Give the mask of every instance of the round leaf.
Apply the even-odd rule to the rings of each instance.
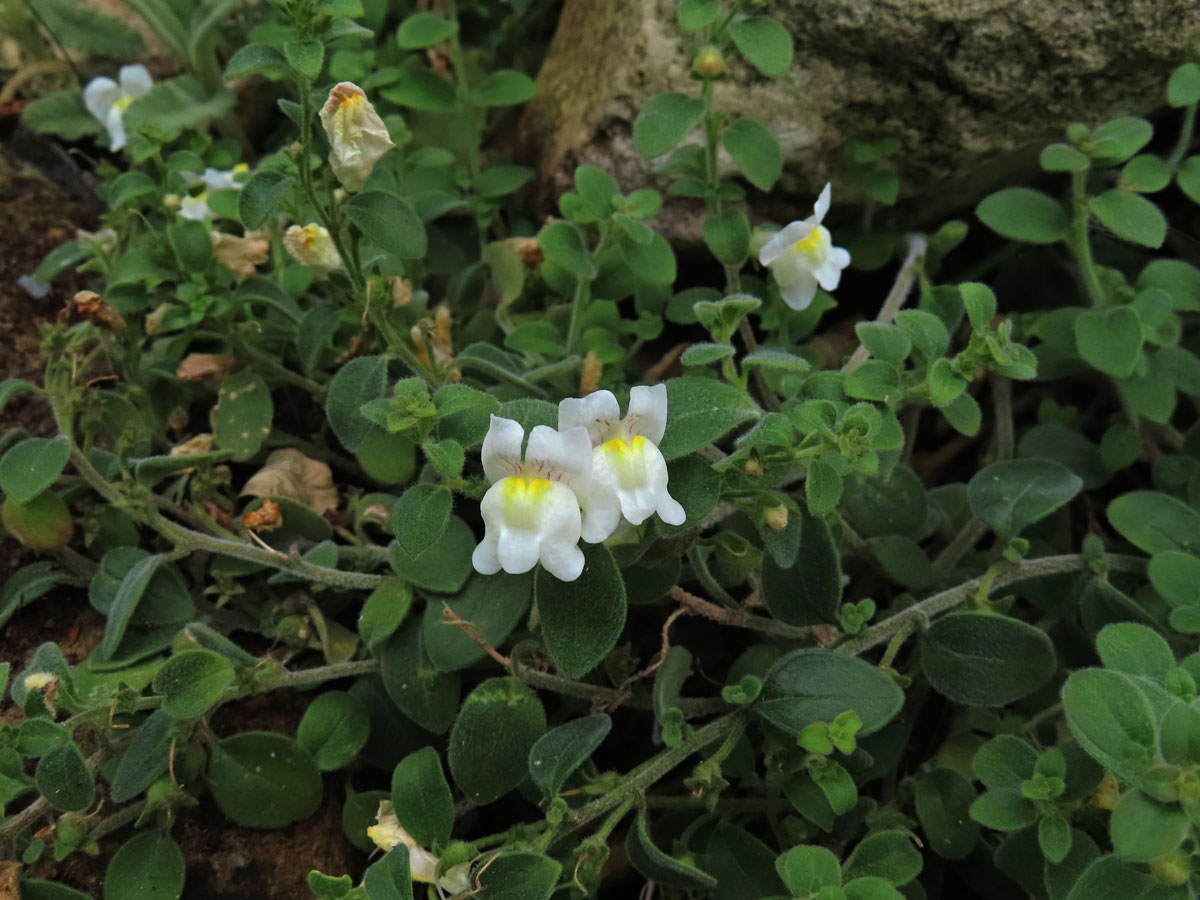
[[[1152,202],[1141,195],[1118,189],[1112,189],[1089,201],[1089,209],[1101,222],[1118,236],[1131,242],[1155,249],[1161,247],[1166,236],[1167,222],[1161,210]]]
[[[1058,667],[1052,643],[1043,631],[1018,620],[988,613],[964,612],[946,616],[938,620],[921,637],[921,666],[934,688],[957,703],[974,706],[1001,706],[1026,696],[1045,683]]]
[[[444,774],[440,758],[436,750],[428,745],[399,761],[393,772],[390,797],[400,825],[421,845],[444,844],[449,841],[454,821],[454,804],[450,788]]]
[[[392,194],[381,191],[366,191],[355,196],[347,205],[347,211],[351,220],[367,239],[386,252],[403,259],[419,259],[425,255],[427,248],[427,239],[424,225],[417,213],[405,202]]]
[[[863,723],[859,734],[866,735],[878,730],[895,716],[903,702],[903,693],[892,679],[863,660],[822,649],[801,649],[788,654],[776,662],[767,673],[756,711],[774,725],[797,735],[812,722],[831,722],[841,713],[852,710]]]
[[[666,153],[672,149],[700,124],[704,114],[704,104],[700,99],[676,92],[665,92],[652,97],[639,112],[633,126],[633,136],[635,147],[644,158],[653,159]]]
[[[455,782],[473,804],[481,805],[497,799],[519,785],[528,775],[529,753],[546,728],[545,712],[535,694],[516,678],[495,678],[482,683],[465,699],[451,732],[448,753],[449,766]]]
[[[534,744],[529,754],[529,772],[534,782],[548,798],[556,795],[572,772],[588,758],[608,734],[612,726],[612,720],[606,714],[595,714],[570,721],[549,731]]]
[[[65,811],[76,811],[88,808],[94,799],[95,790],[93,778],[86,766],[77,746],[72,741],[51,751],[40,759],[35,772],[37,790],[54,809]]]
[[[185,719],[198,717],[213,707],[233,680],[233,667],[229,660],[215,653],[205,650],[193,650],[175,654],[157,673],[153,682],[154,691],[164,696],[162,710],[175,719]]]
[[[769,191],[782,173],[783,157],[778,141],[772,132],[760,123],[751,119],[738,119],[726,128],[722,136],[722,142],[741,172],[759,190]]]
[[[584,545],[585,566],[579,578],[572,582],[562,582],[540,566],[535,576],[534,593],[547,650],[559,668],[572,677],[581,676],[596,667],[615,645],[625,623],[627,605],[624,581],[610,551],[602,545]]]
[[[244,732],[222,740],[212,748],[207,775],[207,779],[217,806],[228,819],[242,826],[266,829],[283,827],[312,815],[321,806],[322,794],[321,778],[310,756],[290,738],[274,732]]]
[[[1148,553],[1177,550],[1200,556],[1200,513],[1170,495],[1152,491],[1132,491],[1118,497],[1109,504],[1107,514],[1110,524],[1127,540]]]
[[[238,215],[246,229],[256,229],[262,226],[278,206],[291,182],[290,178],[280,173],[271,171],[263,171],[255,174],[243,187],[238,196]]]
[[[967,494],[971,512],[1000,534],[1011,536],[1048,515],[1071,500],[1081,489],[1083,480],[1060,463],[1050,460],[1019,459],[1000,461],[986,466],[977,472],[968,484]]]
[[[983,200],[976,209],[977,216],[989,227],[1005,238],[1032,243],[1052,243],[1065,238],[1069,222],[1066,212],[1060,203],[1043,193],[1025,188],[1011,188],[993,194]]]
[[[332,771],[348,765],[368,740],[370,729],[369,719],[365,709],[357,698],[343,691],[327,691],[313,700],[305,711],[297,730],[297,743],[310,754],[319,770]]]
[[[154,830],[136,834],[122,845],[112,857],[106,870],[103,889],[104,900],[177,900],[182,895],[185,879],[185,861],[181,849],[170,835]]]
[[[793,56],[793,46],[791,36],[783,25],[771,18],[760,16],[735,21],[729,28],[729,32],[739,50],[753,66],[769,78],[779,78],[789,69]]]
[[[59,435],[51,439],[27,438],[9,449],[0,460],[0,487],[9,499],[21,504],[26,504],[52,485],[64,469],[69,459],[71,444],[67,436]]]

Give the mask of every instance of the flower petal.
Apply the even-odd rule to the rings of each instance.
[[[115,105],[109,109],[105,123],[110,139],[110,150],[115,152],[123,148],[126,143],[126,135],[123,124],[123,109]]]
[[[759,254],[759,260],[762,265],[768,266],[775,262],[785,250],[789,249],[795,243],[806,238],[813,227],[813,223],[808,220],[798,221],[790,223],[782,229],[763,246]]]
[[[203,193],[196,196],[186,196],[182,198],[180,206],[180,215],[184,218],[193,221],[202,221],[212,215],[207,203],[207,194]]]
[[[593,478],[589,478],[581,484],[576,484],[574,488],[581,509],[582,519],[581,537],[587,543],[600,543],[611,537],[621,522],[621,510],[619,501],[614,491],[607,485]]]
[[[524,434],[524,428],[514,420],[491,415],[489,430],[485,436],[481,450],[482,463],[486,477],[493,484],[503,478],[518,474],[521,470],[521,445]]]
[[[788,277],[782,279],[777,276],[776,280],[780,290],[781,297],[790,308],[800,310],[807,308],[815,297],[818,285],[816,277],[809,270],[796,267],[789,270]]]
[[[540,424],[532,429],[526,450],[524,471],[532,477],[542,477],[565,483],[569,485],[588,476],[591,470],[592,442],[587,429],[578,426],[561,432]]]
[[[552,575],[562,581],[567,582],[576,580],[582,572],[585,562],[584,555],[577,545],[556,539],[542,541],[540,559],[544,568]]]
[[[823,220],[829,209],[831,204],[831,183],[827,183],[821,192],[814,206],[814,212],[817,223],[819,223]]]
[[[521,574],[529,571],[538,563],[540,552],[540,541],[536,532],[506,528],[501,529],[497,547],[497,556],[504,571],[510,574]]]
[[[92,115],[107,126],[108,113],[120,95],[120,89],[116,82],[106,77],[98,77],[91,80],[84,89],[83,97],[85,106]]]
[[[656,445],[660,443],[665,432],[668,408],[667,387],[661,383],[653,386],[636,386],[631,389],[627,415],[624,421],[631,435],[642,435]]]
[[[830,259],[814,270],[813,275],[824,290],[829,291],[835,290],[838,286],[840,282],[842,267],[838,266]]]
[[[582,425],[588,429],[593,445],[599,444],[606,439],[609,426],[616,423],[620,418],[620,409],[616,398],[609,390],[597,390],[582,398],[565,398],[559,403],[558,429],[562,431]]]
[[[119,79],[122,93],[131,98],[137,98],[145,95],[151,90],[153,82],[149,72],[145,66],[140,64],[122,66],[119,72]]]

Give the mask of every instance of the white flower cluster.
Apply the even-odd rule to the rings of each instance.
[[[626,416],[622,419],[616,396],[604,389],[582,399],[568,398],[560,403],[557,430],[544,425],[533,428],[522,460],[523,426],[510,419],[494,416],[482,447],[483,470],[491,485],[480,505],[486,534],[473,553],[473,566],[482,574],[527,572],[540,562],[552,575],[566,582],[579,578],[585,561],[577,542],[599,543],[611,537],[623,520],[636,526],[656,512],[669,525],[683,525],[686,512],[667,492],[668,471],[658,444],[665,431],[667,412],[666,386],[633,387]]]

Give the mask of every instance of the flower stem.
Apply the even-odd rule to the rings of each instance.
[[[1090,214],[1087,206],[1086,185],[1086,172],[1075,172],[1073,176],[1073,193],[1074,215],[1071,236],[1068,242],[1078,259],[1085,285],[1094,306],[1103,306],[1106,300],[1103,288],[1099,280],[1092,255],[1088,234],[1088,223]]]

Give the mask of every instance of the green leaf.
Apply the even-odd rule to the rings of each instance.
[[[233,667],[229,660],[222,656],[207,650],[193,650],[175,654],[156,674],[153,681],[153,690],[164,697],[162,708],[165,713],[176,719],[186,719],[198,717],[213,707],[233,681]]]
[[[242,46],[234,54],[226,65],[224,77],[227,81],[260,74],[270,77],[281,77],[287,72],[287,61],[279,50],[271,45],[260,43],[251,43]]]
[[[1151,583],[1160,596],[1174,607],[1185,607],[1200,604],[1200,558],[1185,552],[1168,550],[1156,553],[1150,560],[1148,572]]]
[[[1068,215],[1060,203],[1043,193],[1025,188],[1012,188],[1000,191],[985,198],[976,208],[976,215],[990,228],[1002,236],[1014,240],[1042,244],[1052,243],[1065,238],[1069,223]]]
[[[0,629],[15,612],[44,595],[56,585],[73,582],[72,576],[56,567],[52,561],[41,561],[24,566],[8,577],[4,584],[0,586]],[[0,695],[4,685],[0,684]]]
[[[715,257],[724,265],[741,266],[749,256],[750,242],[750,227],[744,212],[740,208],[730,207],[721,212],[706,216],[703,222],[703,234],[705,242]]]
[[[541,623],[547,651],[561,670],[569,676],[578,677],[594,669],[614,646],[624,627],[627,606],[624,581],[610,551],[602,545],[583,545],[585,564],[581,576],[573,582],[561,582],[542,567],[535,572],[534,597]]]
[[[52,550],[63,546],[69,542],[74,532],[72,516],[65,502],[56,494],[47,490],[25,504],[18,503],[10,498],[6,499],[0,512],[5,529],[28,549]]]
[[[1106,668],[1130,675],[1147,676],[1160,680],[1165,679],[1168,673],[1175,668],[1175,659],[1170,647],[1158,633],[1144,625],[1128,622],[1107,624],[1096,637],[1098,653]],[[1193,590],[1200,586],[1193,582]],[[1187,557],[1199,563],[1194,557]]]
[[[783,894],[785,889],[774,868],[777,853],[742,828],[723,822],[711,831],[705,846],[705,867],[718,881],[717,900],[758,900]]]
[[[450,38],[458,31],[457,24],[431,12],[416,12],[406,17],[399,26],[396,37],[399,47],[408,50],[421,49],[432,46]]]
[[[1089,145],[1084,149],[1094,162],[1100,165],[1112,165],[1122,162],[1131,157],[1149,142],[1153,134],[1153,128],[1147,120],[1135,117],[1123,117],[1106,122],[1091,132]]]
[[[546,730],[545,712],[535,694],[516,678],[507,677],[485,680],[466,698],[451,731],[448,753],[449,766],[456,784],[473,804],[480,805],[492,802],[516,787],[527,777],[530,750]]]
[[[62,811],[77,811],[86,809],[91,806],[95,793],[93,777],[86,766],[78,748],[72,741],[51,751],[39,760],[35,773],[37,790],[52,808]]]
[[[142,793],[160,776],[168,770],[170,762],[170,748],[175,720],[160,709],[154,711],[135,731],[128,747],[121,756],[111,783],[111,798],[114,803],[125,803]]]
[[[277,172],[263,171],[254,174],[238,194],[238,213],[243,225],[248,229],[256,229],[261,227],[278,207],[291,183],[291,178]]]
[[[1170,106],[1177,107],[1183,107],[1190,106],[1200,101],[1200,65],[1194,62],[1189,62],[1180,66],[1173,71],[1168,81],[1167,90],[1167,99]]]
[[[742,19],[731,23],[729,33],[738,49],[747,60],[763,74],[771,78],[777,78],[786,73],[792,62],[793,54],[792,39],[786,28],[776,20],[763,16]]]
[[[1124,782],[1136,784],[1145,770],[1153,761],[1157,745],[1155,722],[1149,703],[1132,679],[1117,672],[1098,669],[1085,669],[1071,673],[1063,689],[1063,703],[1067,721],[1073,735],[1087,753]]]
[[[928,511],[928,503],[924,486],[919,477],[910,469],[902,465],[895,467],[887,478],[879,477],[850,482],[846,490],[844,511],[854,528],[866,538],[886,534],[920,535],[923,531]]]
[[[971,806],[969,811],[972,819],[988,828],[1001,831],[1019,831],[1037,822],[1038,810],[1033,801],[1024,797],[1018,790],[1007,788],[990,790],[978,798]]]
[[[414,900],[413,879],[410,864],[408,847],[403,844],[398,844],[381,859],[369,867],[364,873],[363,884],[367,900]]]
[[[1065,900],[1071,889],[1086,869],[1100,854],[1098,847],[1088,834],[1077,829],[1070,829],[1070,849],[1061,863],[1053,864],[1047,861],[1044,867],[1044,882],[1050,900]]]
[[[121,173],[113,182],[108,195],[109,206],[114,208],[124,206],[131,201],[154,191],[156,186],[149,176],[142,172],[135,171]]]
[[[299,41],[295,40],[286,40],[283,45],[284,56],[295,71],[308,81],[315,81],[319,76],[324,64],[324,44],[318,40]]]
[[[419,259],[426,255],[427,248],[427,238],[424,224],[419,216],[407,202],[392,194],[381,191],[365,191],[354,196],[346,206],[349,217],[367,239],[383,250],[401,259]]]
[[[585,245],[583,237],[578,228],[568,222],[551,222],[542,228],[537,237],[538,243],[547,261],[559,266],[579,277],[589,279],[595,277],[598,270]]]
[[[837,547],[824,520],[802,509],[799,513],[800,540],[798,552],[791,567],[781,567],[770,554],[764,560],[762,570],[762,586],[763,598],[772,616],[788,624],[796,626],[837,623],[842,593],[842,572]]]
[[[993,292],[986,285],[968,282],[961,284],[959,288],[963,303],[974,331],[979,334],[985,334],[990,330],[992,321],[997,313],[997,303]]]
[[[380,660],[382,681],[388,695],[404,715],[426,730],[440,735],[450,728],[458,709],[461,683],[457,674],[446,674],[434,668],[422,646],[422,631],[420,622],[414,620],[407,623],[387,641],[377,653]]]
[[[443,845],[449,841],[455,817],[453,798],[437,751],[432,746],[426,746],[402,759],[393,770],[390,797],[400,825],[422,846]]]
[[[818,459],[808,464],[805,485],[806,506],[811,515],[823,516],[833,511],[843,496],[845,487],[842,477],[836,469],[828,463]]]
[[[1151,491],[1132,491],[1116,498],[1108,505],[1107,514],[1110,524],[1128,541],[1148,553],[1177,550],[1200,556],[1200,513],[1170,495]]]
[[[677,272],[676,259],[671,245],[660,234],[652,233],[648,242],[642,243],[627,239],[621,239],[618,244],[622,256],[635,276],[651,285],[668,286],[674,282]]]
[[[778,141],[771,131],[755,120],[742,118],[731,123],[722,134],[722,142],[741,172],[751,184],[763,191],[770,191],[782,172],[783,158]]]
[[[1124,189],[1145,193],[1158,192],[1169,185],[1171,177],[1171,171],[1163,161],[1155,156],[1147,154],[1135,157],[1126,164],[1122,171],[1119,186]]]
[[[392,522],[397,540],[406,553],[416,557],[440,539],[445,532],[449,521],[453,498],[449,489],[441,485],[417,484],[407,489],[397,502],[392,515]]]
[[[733,356],[736,352],[736,348],[728,344],[704,343],[699,343],[690,345],[680,358],[680,362],[685,366],[705,366]]]
[[[1142,344],[1142,325],[1136,312],[1131,307],[1109,307],[1110,308],[1084,310],[1075,318],[1074,325],[1076,345],[1081,356],[1096,369],[1117,377],[1126,377],[1133,374],[1140,356]]]
[[[104,127],[85,107],[79,89],[49,92],[30,101],[21,114],[21,122],[32,131],[57,135],[67,141],[75,141],[90,135],[98,135],[104,133]],[[82,257],[84,250],[81,242],[72,241],[65,245],[79,248],[77,259]],[[44,277],[40,266],[34,277],[41,283],[47,283],[50,276]]]
[[[1161,247],[1166,235],[1167,221],[1156,205],[1141,195],[1118,189],[1112,189],[1090,200],[1088,206],[1090,211],[1107,227],[1121,238],[1151,248]]]
[[[355,452],[361,447],[374,426],[360,411],[361,407],[372,400],[382,398],[386,393],[387,356],[368,356],[352,359],[338,370],[329,385],[325,403],[325,411],[330,426],[337,438],[348,451]]]
[[[382,96],[391,102],[423,111],[438,112],[451,112],[457,110],[459,103],[455,87],[446,77],[434,72],[420,64],[405,66],[399,80],[381,91]]]
[[[1124,863],[1115,856],[1101,856],[1089,865],[1067,895],[1066,900],[1148,900],[1160,898],[1164,893],[1162,884],[1152,877],[1141,872]]]
[[[409,611],[412,601],[412,590],[401,578],[389,578],[379,585],[367,598],[360,613],[357,628],[365,643],[370,646],[387,639],[401,624]]]
[[[668,417],[665,435],[659,446],[665,458],[669,460],[685,455],[718,440],[739,424],[757,416],[760,412],[751,398],[743,391],[730,385],[710,379],[684,377],[667,381],[668,401]]]
[[[181,266],[188,272],[199,273],[206,271],[213,259],[213,250],[208,227],[205,223],[194,221],[184,221],[167,226],[166,232],[168,240]]]
[[[475,106],[490,107],[499,107],[517,105],[530,100],[537,93],[534,83],[526,74],[513,70],[505,69],[492,72],[481,82],[472,88],[469,95],[471,101]]]
[[[65,435],[59,435],[51,439],[37,438],[27,438],[9,449],[0,460],[0,487],[8,497],[18,503],[27,503],[52,485],[63,471],[70,457],[71,442]]]
[[[271,429],[274,411],[270,390],[262,378],[248,369],[229,376],[222,383],[218,396],[218,402],[210,414],[211,423],[218,448],[232,452],[235,460],[246,460],[258,452]]]
[[[771,723],[797,736],[812,722],[830,722],[841,713],[852,710],[863,723],[859,734],[864,736],[878,730],[895,716],[903,702],[903,692],[888,676],[864,661],[823,649],[801,649],[787,654],[772,666],[765,679],[760,701],[755,707],[756,711]]]
[[[642,875],[656,883],[669,887],[688,889],[711,890],[717,886],[717,880],[693,865],[670,856],[655,845],[650,836],[644,808],[640,808],[630,826],[625,845],[631,865]]]
[[[639,112],[633,124],[633,136],[635,148],[644,158],[653,159],[670,151],[700,124],[704,114],[704,104],[700,99],[676,92],[663,92],[651,98]]]
[[[493,199],[505,196],[514,192],[530,180],[535,173],[528,167],[512,165],[501,165],[490,167],[479,174],[475,181],[475,190],[481,197]]]
[[[163,560],[161,555],[146,555],[131,567],[119,584],[108,612],[104,636],[97,650],[100,656],[107,659],[112,658],[121,642],[132,617]]]
[[[1174,805],[1168,806],[1151,799],[1138,790],[1129,790],[1122,793],[1110,819],[1110,829],[1114,850],[1121,859],[1132,862],[1150,862],[1175,851],[1188,835],[1190,821],[1183,810]]]
[[[594,752],[611,730],[612,722],[609,716],[600,713],[571,720],[546,732],[531,748],[528,762],[529,772],[533,781],[546,797],[552,798],[557,795],[569,776]]]
[[[1111,472],[1100,449],[1077,430],[1056,424],[1036,425],[1025,432],[1018,444],[1018,456],[1025,458],[1038,458],[1058,460],[1082,479],[1084,489],[1095,489],[1109,480]]]
[[[297,742],[313,759],[320,771],[332,771],[349,765],[368,740],[370,728],[367,712],[355,696],[342,691],[325,691],[314,699],[305,711],[297,730]]]
[[[742,357],[742,368],[752,368],[756,366],[761,368],[785,371],[795,373],[808,371],[812,366],[805,358],[774,348],[763,348]]]
[[[1036,460],[1018,459],[991,463],[977,472],[968,484],[967,495],[972,513],[986,523],[999,534],[1011,536],[1047,516],[1070,501],[1082,488],[1082,480],[1060,463],[1050,460]]]
[[[848,880],[864,877],[878,877],[897,887],[904,885],[916,878],[922,869],[923,861],[909,834],[900,830],[889,830],[871,833],[857,845],[843,864],[843,877]]]
[[[193,128],[211,119],[220,119],[232,108],[235,97],[232,91],[224,90],[213,93],[208,91],[192,76],[186,75],[165,81],[156,82],[149,93],[133,101],[124,114],[124,125],[128,134],[146,134],[158,142],[173,140],[186,129]]]
[[[557,885],[562,869],[558,863],[543,855],[524,852],[512,852],[495,857],[491,863],[477,873],[478,882],[482,889],[478,897],[490,900],[548,900]]]
[[[491,647],[500,647],[523,618],[529,606],[534,578],[533,574],[511,575],[501,573],[489,576],[473,575],[462,590],[454,597],[427,603],[423,619],[424,648],[434,666],[440,671],[449,672],[467,668],[484,657],[485,652],[444,614],[447,605],[454,614],[477,629]]]
[[[184,854],[171,835],[155,830],[150,830],[136,834],[124,843],[112,857],[106,870],[103,889],[104,900],[177,900],[183,893],[186,871]]]
[[[791,849],[776,859],[775,868],[788,889],[796,897],[807,897],[815,895],[825,887],[841,888],[842,876],[840,862],[834,854],[823,847],[807,845],[800,845]]]
[[[147,50],[142,37],[130,24],[91,5],[80,0],[31,0],[30,7],[36,10],[40,22],[54,37],[55,41],[88,56],[102,56],[131,60],[142,57]]]
[[[19,897],[23,900],[93,900],[92,896],[59,883],[30,878],[22,878],[20,882],[20,892]]]
[[[1192,156],[1183,162],[1176,175],[1177,183],[1181,190],[1196,203],[1200,203],[1200,156]]]
[[[1045,683],[1058,668],[1053,645],[1044,631],[1013,618],[981,612],[961,612],[946,616],[936,621],[921,637],[921,668],[936,690],[957,703],[969,706],[1002,706],[1028,695]]]
[[[691,32],[708,26],[715,22],[720,12],[720,0],[680,0],[676,8],[677,19],[681,28],[686,32]]]
[[[981,426],[982,415],[980,407],[973,397],[965,393],[958,396],[954,400],[942,407],[941,411],[951,426],[957,431],[967,436],[973,436],[977,434]]]
[[[1057,864],[1063,861],[1069,853],[1072,839],[1071,829],[1067,820],[1060,814],[1056,812],[1043,816],[1038,823],[1038,840],[1040,849],[1048,862]]]
[[[274,732],[247,731],[226,738],[213,745],[208,765],[207,780],[215,802],[224,815],[239,826],[263,829],[281,828],[312,815],[320,808],[322,797],[321,777],[312,759],[293,739]]]
[[[914,790],[915,810],[929,846],[942,858],[955,860],[967,857],[975,847],[979,839],[979,828],[969,818],[968,810],[976,798],[976,792],[969,782],[956,771],[948,768],[936,768],[919,777]]]
[[[460,590],[472,572],[471,557],[476,540],[471,529],[458,516],[451,516],[442,539],[420,554],[415,556],[405,551],[398,541],[389,546],[389,561],[396,574],[416,587],[433,592],[452,594]]]
[[[1058,143],[1045,147],[1041,153],[1039,162],[1043,170],[1053,172],[1086,172],[1090,166],[1090,161],[1085,154],[1067,144]]]
[[[903,331],[894,325],[871,322],[861,322],[856,325],[855,332],[859,340],[872,356],[879,360],[899,365],[906,359],[912,349],[912,342]]]

